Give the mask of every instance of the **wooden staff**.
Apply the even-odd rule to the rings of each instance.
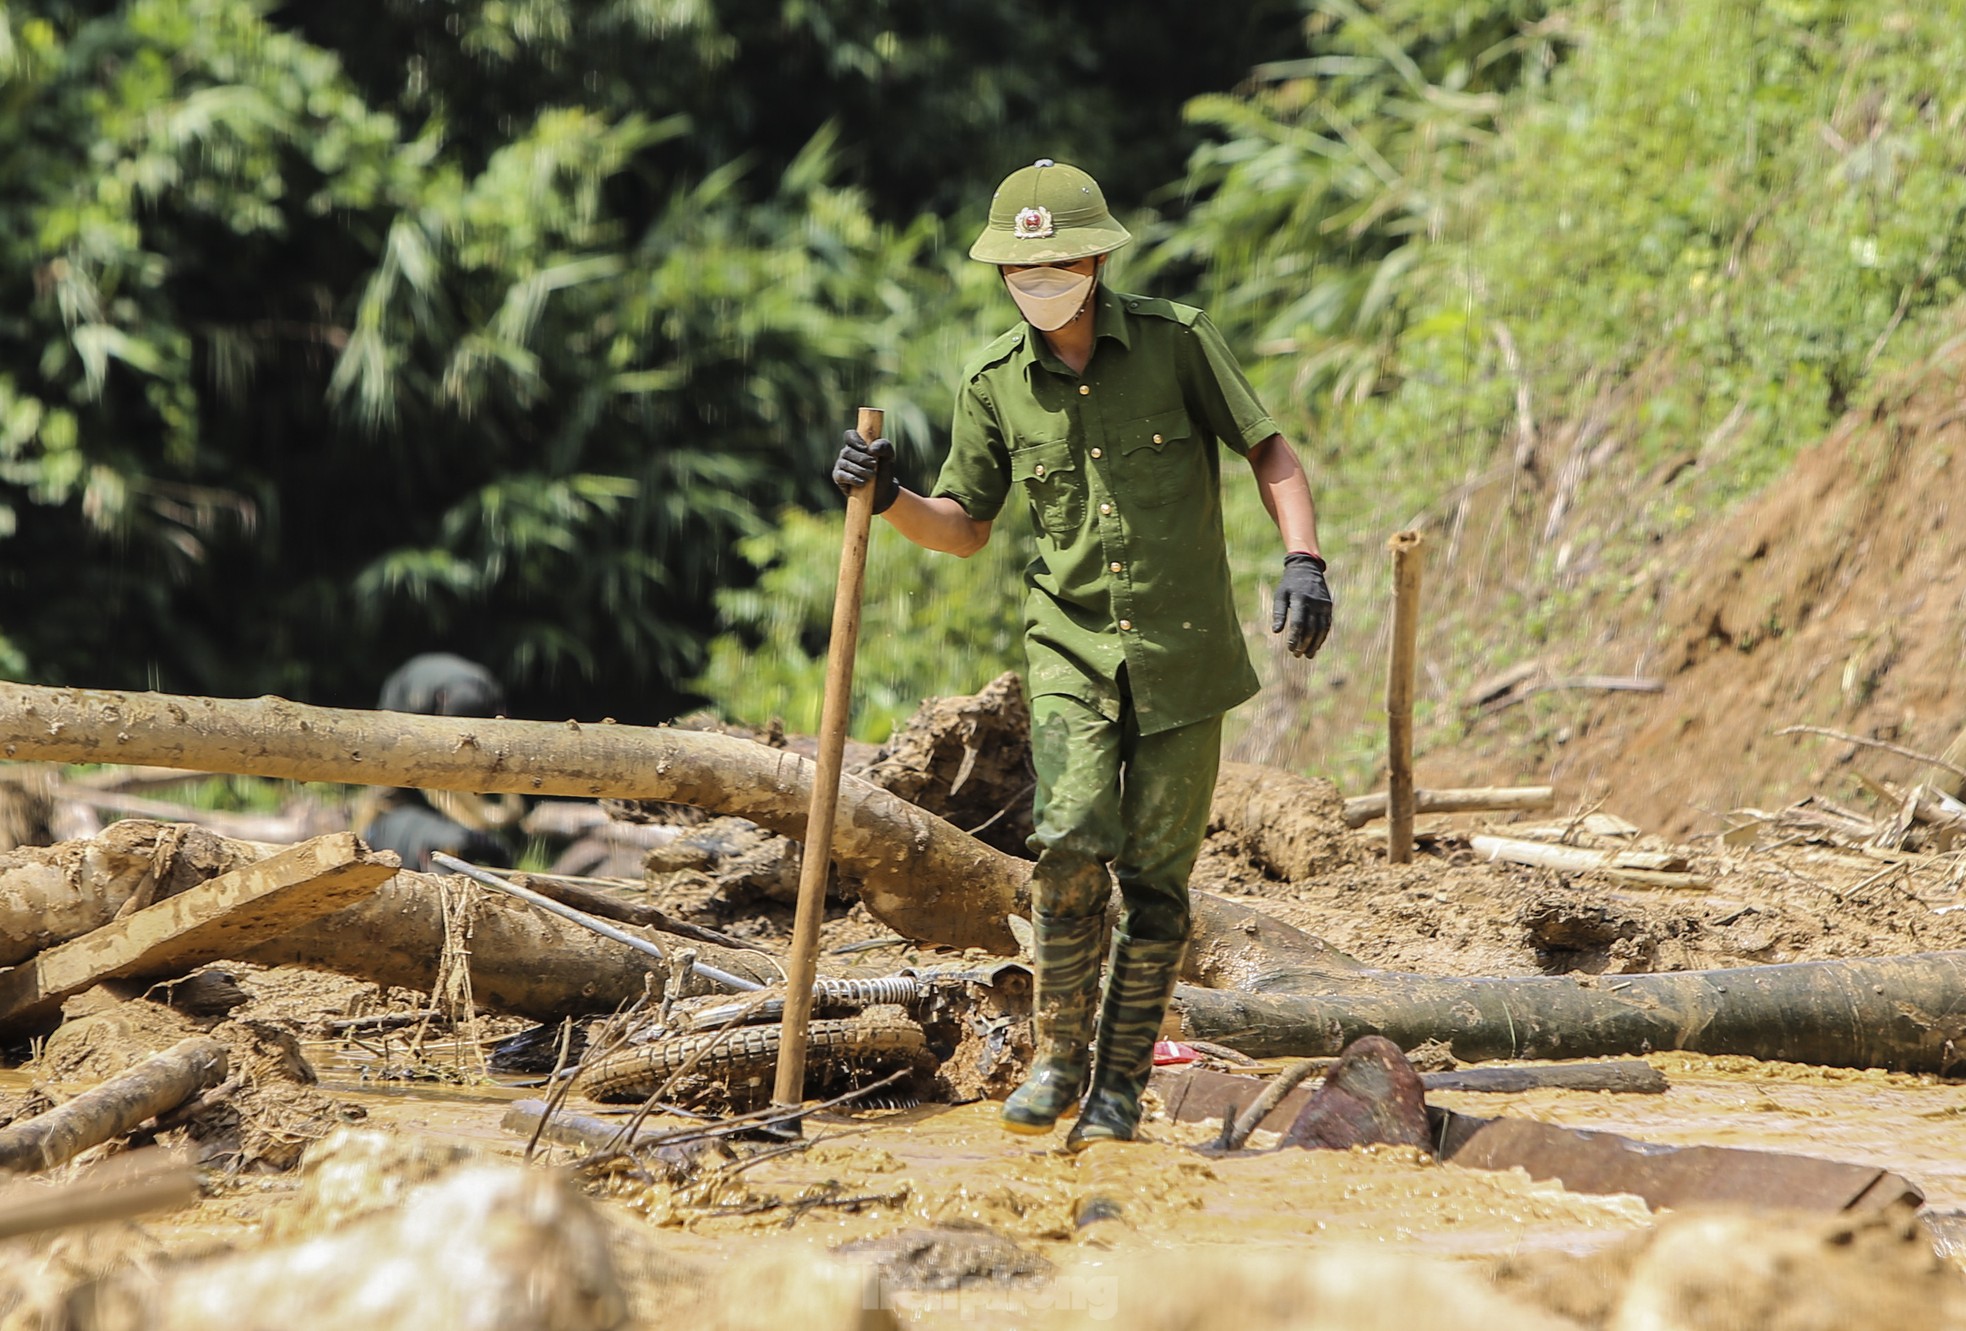
[[[802,1102],[812,994],[849,714],[853,666],[861,622],[863,584],[877,482],[871,481],[848,494],[844,541],[834,608],[817,755],[801,867],[792,947],[787,967],[787,985],[773,1098],[778,1105],[795,1106]],[[870,443],[883,435],[883,413],[879,409],[860,407],[856,426],[861,437]]]
[[[1402,864],[1411,862],[1415,800],[1412,761],[1413,735],[1413,702],[1419,608],[1421,589],[1423,536],[1414,530],[1396,533],[1388,542],[1393,568],[1393,638],[1387,688],[1388,742],[1388,862]]]

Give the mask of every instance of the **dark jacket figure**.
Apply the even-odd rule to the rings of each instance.
[[[516,856],[498,833],[514,825],[525,810],[520,796],[487,797],[461,792],[393,788],[373,790],[358,806],[354,828],[373,849],[396,851],[406,868],[428,870],[432,852],[442,851],[475,863],[510,867]],[[447,652],[416,655],[392,672],[383,684],[378,704],[380,710],[453,717],[493,716],[505,711],[504,689],[484,666]]]
[[[377,707],[382,710],[451,717],[491,717],[505,711],[504,690],[490,671],[481,665],[450,653],[423,653],[408,660],[385,680]]]
[[[441,851],[472,863],[508,867],[513,858],[508,849],[489,831],[467,827],[422,802],[407,800],[384,809],[361,833],[372,849],[395,851],[406,868],[428,871],[431,853]]]

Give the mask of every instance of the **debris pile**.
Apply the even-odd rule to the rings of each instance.
[[[699,802],[614,801],[637,873],[535,871],[465,877],[401,870],[342,832],[296,821],[291,847],[231,836],[248,828],[129,818],[83,838],[0,853],[0,985],[0,1162],[54,1202],[17,1209],[42,1280],[0,1288],[6,1325],[175,1326],[196,1320],[475,1324],[505,1306],[520,1325],[614,1327],[687,1313],[714,1327],[789,1315],[847,1327],[1000,1305],[1014,1324],[1073,1325],[1125,1295],[1095,1283],[1247,1181],[1244,1144],[1339,1147],[1346,1161],[1271,1166],[1303,1179],[1433,1178],[1480,1169],[1519,1212],[1649,1227],[1633,1196],[1677,1206],[1743,1152],[1639,1150],[1656,1168],[1596,1199],[1577,1163],[1628,1137],[1440,1106],[1435,1097],[1672,1096],[1657,1060],[1669,1048],[1948,1078],[1966,1057],[1966,863],[1943,792],[1887,788],[1877,817],[1815,801],[1775,813],[1741,810],[1711,841],[1669,845],[1600,809],[1559,814],[1541,786],[1420,793],[1415,862],[1390,865],[1377,823],[1386,801],[1264,768],[1225,766],[1196,883],[1195,927],[1139,1177],[1098,1151],[1081,1160],[933,1135],[932,1123],[987,1131],[988,1105],[1018,1083],[1030,1050],[1031,967],[1018,952],[1029,756],[1021,694],[1010,677],[972,698],[940,700],[860,767],[842,810],[803,1106],[771,1104],[792,892],[804,852],[789,835],[805,778],[796,740],[661,731],[677,794]],[[1531,1261],[1474,1295],[1461,1273],[1397,1256],[1397,1325],[1430,1325],[1435,1298],[1461,1301],[1457,1326],[1697,1326],[1698,1281],[1663,1302],[1643,1245],[1591,1258],[1611,1292],[1589,1309]],[[1355,1285],[1328,1261],[1213,1252],[1179,1260],[1236,1282],[1237,1299],[1124,1305],[1134,1325],[1262,1325],[1292,1298],[1351,1308]],[[100,1250],[85,1262],[62,1246],[107,1214],[98,1172],[154,1146],[177,1159],[125,1203],[252,1215],[221,1252]],[[1956,1306],[1957,1272],[1902,1223],[1918,1192],[1886,1164],[1817,1162],[1808,1193],[1900,1217],[1842,1231],[1893,1270],[1926,1261],[1898,1293],[1927,1310]],[[838,1253],[786,1252],[713,1278],[702,1243],[825,1233]],[[470,1119],[471,1132],[431,1140],[402,1133],[382,1088]],[[1776,1228],[1757,1253],[1770,1281],[1828,1242],[1824,1230]],[[52,828],[65,779],[22,784],[16,828]],[[592,835],[596,805],[565,800],[537,820]],[[474,721],[473,746],[498,751],[500,722]],[[1083,1247],[1120,1250],[1114,1267],[1083,1267]],[[380,1299],[415,1272],[423,1285],[382,1312]],[[398,1131],[336,1131],[366,1116]]]

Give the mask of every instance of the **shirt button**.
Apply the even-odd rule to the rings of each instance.
[[[1152,442],[1156,444],[1160,444],[1164,442],[1162,434],[1157,433],[1152,436]]]
[[[1102,515],[1110,515],[1113,510],[1113,506],[1109,503],[1101,503],[1099,510]]]
[[[1118,623],[1118,627],[1124,631],[1130,631],[1132,627],[1131,621],[1127,619],[1121,619]]]
[[[1091,390],[1089,385],[1081,384],[1078,389],[1079,395],[1089,395]]]
[[[1103,458],[1103,451],[1100,447],[1095,447],[1090,450],[1090,456],[1095,459]]]
[[[1046,469],[1043,464],[1038,464],[1034,469],[1034,475],[1041,478],[1045,475]]]
[[[1117,560],[1109,564],[1110,572],[1118,573],[1123,570],[1123,564]]]

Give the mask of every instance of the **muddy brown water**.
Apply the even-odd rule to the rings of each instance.
[[[1085,1244],[1222,1245],[1289,1250],[1347,1241],[1395,1244],[1439,1256],[1470,1258],[1542,1249],[1586,1252],[1653,1223],[1638,1199],[1575,1194],[1516,1172],[1492,1173],[1439,1164],[1411,1150],[1379,1148],[1350,1152],[1257,1152],[1212,1159],[1194,1148],[1214,1137],[1213,1125],[1149,1122],[1144,1143],[1068,1156],[1054,1148],[1064,1135],[1034,1141],[1001,1133],[986,1102],[818,1121],[808,1133],[811,1148],[745,1170],[713,1196],[633,1184],[612,1187],[613,1203],[646,1217],[679,1251],[714,1258],[767,1243],[830,1247],[926,1224],[983,1224],[1038,1252],[1068,1252]],[[1508,1114],[1676,1144],[1699,1143],[1795,1152],[1889,1168],[1918,1183],[1935,1209],[1966,1208],[1966,1160],[1958,1148],[1966,1085],[1919,1077],[1668,1054],[1649,1058],[1673,1083],[1664,1096],[1631,1096],[1553,1091],[1509,1095],[1435,1094],[1433,1102],[1476,1115]],[[365,1126],[462,1142],[499,1156],[517,1157],[524,1145],[498,1126],[508,1102],[538,1092],[496,1085],[370,1084],[335,1078],[348,1067],[326,1063],[322,1089],[364,1113]],[[260,1220],[299,1185],[287,1176],[235,1180],[191,1211],[144,1222],[167,1250],[249,1241]],[[895,1198],[848,1208],[769,1206],[812,1194]],[[1116,1206],[1120,1220],[1077,1229],[1074,1218],[1095,1197]],[[26,1089],[28,1076],[0,1071],[0,1095]]]

